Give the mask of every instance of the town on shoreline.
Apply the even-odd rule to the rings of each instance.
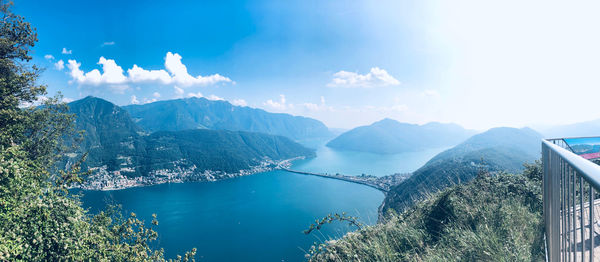
[[[286,169],[291,167],[293,161],[304,159],[304,156],[281,160],[263,159],[260,164],[234,173],[219,171],[208,170],[198,171],[195,165],[188,168],[162,169],[152,171],[146,176],[129,177],[123,174],[125,170],[108,171],[106,166],[90,168],[92,174],[86,177],[83,183],[74,184],[70,188],[78,188],[86,190],[96,190],[105,191],[127,189],[127,188],[147,186],[169,183],[198,182],[206,181],[209,182],[250,175],[263,172],[266,172],[278,169]]]

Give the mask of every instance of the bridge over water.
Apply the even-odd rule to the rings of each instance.
[[[389,191],[390,187],[394,185],[389,176],[384,177],[364,176],[355,176],[338,174],[334,174],[318,173],[302,171],[294,170],[287,168],[283,168],[281,169],[289,172],[299,174],[316,176],[334,179],[360,184],[372,187],[385,193]]]

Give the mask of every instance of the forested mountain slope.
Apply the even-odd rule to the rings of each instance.
[[[417,200],[422,198],[428,194],[435,192],[451,185],[470,181],[481,171],[492,172],[500,171],[517,172],[522,171],[524,163],[529,163],[533,162],[541,157],[541,135],[529,128],[515,129],[517,128],[494,128],[472,137],[460,144],[435,156],[422,167],[415,171],[412,176],[390,190],[384,202],[385,210],[392,208],[400,211],[411,205]]]
[[[327,138],[333,135],[324,124],[315,119],[278,113],[272,113],[259,109],[235,106],[226,101],[216,101],[193,97],[191,98],[161,101],[140,105],[129,105],[124,107],[140,127],[150,132],[163,131],[175,131],[191,129],[206,129],[259,132],[268,134],[285,136],[295,140],[299,140],[315,138]]]

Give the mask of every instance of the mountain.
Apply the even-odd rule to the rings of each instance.
[[[150,132],[163,131],[175,131],[191,129],[207,129],[241,131],[257,132],[288,137],[295,140],[300,140],[316,138],[328,138],[334,136],[321,121],[309,118],[278,113],[270,113],[260,109],[245,107],[235,106],[226,101],[214,101],[203,98],[187,98],[173,100],[161,101],[140,105],[130,105],[124,107],[140,127]]]
[[[595,120],[571,124],[555,126],[541,129],[540,130],[543,135],[549,138],[570,137],[585,137],[600,136],[600,119]]]
[[[386,118],[371,125],[358,127],[344,133],[329,142],[326,146],[337,149],[385,154],[390,154],[413,151],[417,151],[432,148],[456,145],[475,133],[474,131],[466,130],[458,125],[454,124],[432,123],[421,125],[402,123],[391,119]]]
[[[75,129],[84,131],[84,138],[81,144],[76,151],[74,155],[80,155],[85,152],[89,152],[84,167],[94,167],[106,165],[108,170],[118,170],[120,165],[119,156],[128,156],[134,164],[142,160],[141,149],[145,148],[145,141],[142,135],[144,131],[136,125],[131,119],[127,111],[103,99],[88,96],[86,98],[69,103],[70,112],[76,115],[75,124]]]
[[[270,159],[277,160],[293,158],[299,156],[314,156],[314,152],[282,136],[276,136],[259,133],[240,131],[216,130],[198,130],[168,131],[162,131],[154,133],[147,137],[146,158],[141,167],[149,172],[153,170],[182,168],[194,166],[200,170],[217,170],[230,173],[234,173],[252,166],[260,165],[263,159]]]
[[[485,170],[491,172],[503,171],[514,172],[519,172],[523,170],[523,164],[527,162],[531,163],[540,158],[542,135],[529,128],[518,129],[501,127],[503,128],[494,128],[470,138],[458,145],[435,156],[422,167],[415,171],[412,176],[390,190],[384,201],[384,209],[392,208],[400,211],[411,205],[428,194],[442,189],[451,185],[468,181],[474,178],[480,171]]]
[[[84,139],[79,148],[67,155],[63,165],[69,165],[84,153],[89,152],[83,167],[94,171],[90,179],[94,189],[112,188],[121,186],[125,183],[146,184],[175,180],[211,180],[257,172],[276,165],[282,160],[298,157],[310,157],[315,155],[314,151],[306,148],[286,137],[251,132],[239,131],[199,129],[176,131],[161,131],[148,134],[132,120],[127,111],[103,99],[92,97],[87,97],[69,104],[70,110],[76,117],[76,129],[84,131]],[[113,181],[121,181],[119,186]]]

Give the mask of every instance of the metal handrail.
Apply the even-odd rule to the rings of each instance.
[[[555,140],[572,139],[576,139],[593,138],[600,138],[597,136],[577,136],[573,137],[569,137],[555,138],[547,138],[543,140],[545,140],[552,141],[550,140]]]
[[[595,191],[600,193],[600,166],[575,154],[563,147],[571,148],[563,138],[542,140],[543,184],[543,201],[545,228],[545,245],[547,249],[547,257],[549,261],[585,261],[587,256],[590,262],[594,260],[594,239],[596,235],[594,228],[594,207],[598,205]],[[589,203],[584,204],[584,200]]]
[[[590,161],[579,156],[572,152],[550,142],[546,140],[542,140],[543,144],[549,147],[568,163],[586,179],[586,181],[594,186],[594,189],[600,191],[600,166]]]

